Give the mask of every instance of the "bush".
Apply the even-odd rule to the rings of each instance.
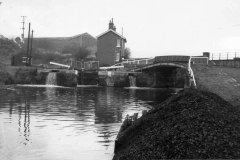
[[[14,41],[6,38],[0,38],[0,42],[1,46],[0,50],[0,54],[5,55],[12,54],[20,48]]]
[[[63,48],[63,53],[68,54],[72,54],[72,56],[74,59],[75,60],[80,61],[78,60],[85,59],[90,53],[90,51],[85,48],[80,47],[77,45],[73,45],[69,46],[65,46],[64,50]]]
[[[60,63],[64,63],[65,60],[69,58],[69,56],[64,55],[57,53],[49,51],[45,51],[38,49],[33,48],[32,55],[32,63],[35,64],[48,64],[52,61]],[[22,66],[26,65],[22,62],[22,57],[26,57],[26,50],[22,49],[16,53],[12,58],[12,64],[16,66]]]

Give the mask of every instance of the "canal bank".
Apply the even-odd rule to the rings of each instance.
[[[239,68],[218,66],[212,65],[205,66],[203,65],[193,65],[192,68],[195,75],[197,85],[198,89],[202,90],[206,90],[210,92],[212,92],[218,95],[230,103],[235,106],[240,106],[240,88],[239,90],[240,84],[240,75]]]
[[[115,153],[114,160],[139,159],[172,159],[219,158],[240,158],[240,140],[240,116],[239,108],[233,106],[217,95],[209,92],[196,90],[186,90],[181,93],[172,97],[160,104],[154,106],[154,108],[140,118],[132,122],[131,120],[122,128],[117,137],[115,145]]]

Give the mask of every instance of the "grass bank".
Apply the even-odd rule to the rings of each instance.
[[[240,112],[238,108],[227,102],[217,95],[209,92],[194,90],[186,90],[181,93],[170,98],[161,104],[155,106],[155,108],[133,122],[127,124],[131,124],[119,133],[117,143],[119,143],[113,160],[131,160],[136,159],[140,160],[144,159],[199,159],[236,158],[240,158]]]
[[[217,94],[230,103],[235,106],[240,106],[240,69],[238,68],[223,67],[217,66],[209,66],[197,65],[193,65],[193,71],[195,75],[196,80],[198,89],[205,90],[212,92]]]

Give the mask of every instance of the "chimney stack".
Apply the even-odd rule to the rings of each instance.
[[[116,28],[113,22],[113,17],[111,21],[110,19],[109,25],[109,29],[116,31]]]

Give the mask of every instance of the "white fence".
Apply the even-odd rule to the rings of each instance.
[[[240,57],[240,52],[212,52],[210,55],[209,59],[212,60],[231,60],[235,58]]]

